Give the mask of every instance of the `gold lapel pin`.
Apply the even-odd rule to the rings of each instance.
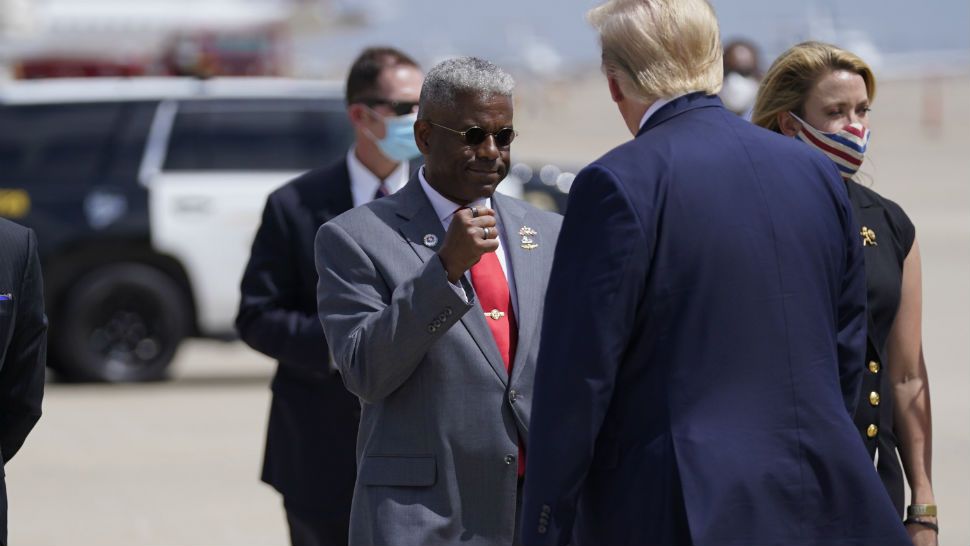
[[[863,240],[863,246],[878,246],[876,239],[876,233],[871,229],[863,225],[860,232],[860,234]]]
[[[538,245],[535,241],[534,236],[538,234],[535,230],[527,226],[523,226],[518,232],[521,238],[521,242],[520,244],[521,248],[528,250],[532,250],[538,247]]]

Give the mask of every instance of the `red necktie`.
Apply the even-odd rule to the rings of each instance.
[[[517,326],[512,305],[508,282],[495,252],[488,252],[481,256],[481,260],[470,269],[472,283],[481,306],[485,313],[485,318],[495,340],[510,378],[517,344]],[[519,454],[518,475],[523,477],[525,466],[524,453],[519,441]]]

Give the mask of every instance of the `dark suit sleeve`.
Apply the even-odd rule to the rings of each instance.
[[[594,164],[578,174],[570,194],[568,207],[558,241],[546,298],[540,350],[537,364],[529,439],[522,527],[524,544],[565,544],[570,538],[580,489],[594,455],[594,446],[612,397],[621,358],[627,350],[650,259],[650,245],[637,216],[616,177],[611,172]]]
[[[298,239],[293,232],[292,224],[287,221],[286,209],[278,193],[274,193],[267,200],[261,223],[254,240],[250,258],[242,278],[240,307],[236,320],[236,328],[242,340],[254,349],[278,360],[284,365],[293,366],[317,375],[331,373],[329,366],[329,349],[317,315],[298,310],[300,306],[296,268],[298,264],[296,246]]]
[[[0,446],[4,463],[10,460],[19,450],[28,434],[40,418],[44,386],[47,343],[47,321],[44,309],[42,276],[36,246],[36,238],[33,231],[28,231],[27,240],[26,263],[20,288],[17,294],[15,324],[12,336],[0,374]]]
[[[845,255],[845,264],[838,304],[838,350],[840,381],[844,400],[850,415],[854,414],[862,384],[866,350],[866,282],[863,250],[859,235],[860,228],[853,214],[851,205],[844,184],[839,177],[835,168],[832,164],[830,182],[835,188],[843,226],[846,250]]]

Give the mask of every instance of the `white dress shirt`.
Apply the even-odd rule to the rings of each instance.
[[[356,156],[355,152],[356,148],[352,147],[347,154],[347,163],[350,180],[353,206],[356,207],[370,202],[374,197],[382,181],[364,165]],[[408,182],[409,174],[409,161],[402,161],[398,165],[383,182],[389,194],[393,193],[402,188]]]
[[[424,167],[421,167],[418,172],[419,181],[446,233],[447,232],[454,214],[462,205],[455,203],[442,195],[427,182],[424,173]],[[514,280],[510,272],[508,264],[508,257],[506,253],[507,241],[502,240],[504,236],[501,229],[497,231],[499,235],[496,239],[499,244],[496,254],[508,284],[514,313],[518,314],[517,297]],[[491,208],[491,198],[486,198],[470,203],[464,207],[483,207]],[[470,278],[470,270],[467,274]]]

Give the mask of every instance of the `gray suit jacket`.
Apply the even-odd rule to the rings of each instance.
[[[362,410],[357,449],[358,473],[352,509],[350,539],[351,545],[512,544],[515,527],[517,484],[517,442],[528,437],[534,371],[545,291],[561,217],[497,193],[492,200],[517,289],[519,338],[510,380],[481,308],[466,278],[461,281],[470,297],[466,304],[451,284],[436,253],[444,239],[444,230],[416,177],[398,193],[344,213],[320,228],[315,241],[320,316],[336,364],[348,389],[361,399]],[[531,227],[536,248],[525,249],[519,231]]]

